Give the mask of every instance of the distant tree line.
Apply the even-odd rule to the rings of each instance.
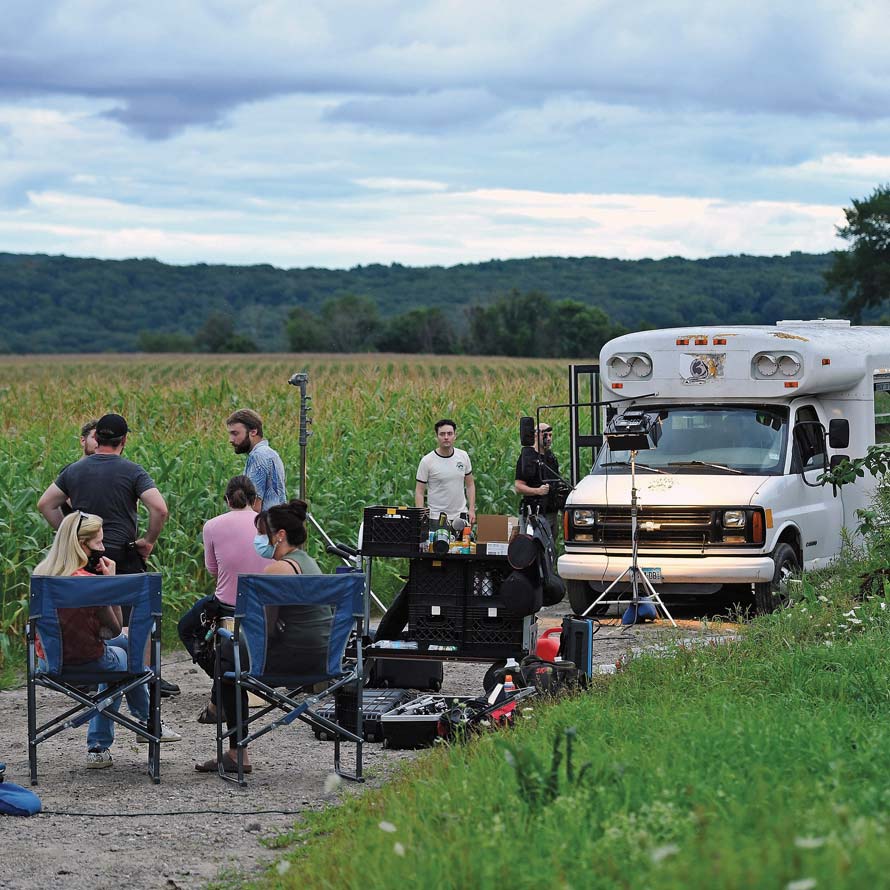
[[[450,313],[438,307],[415,308],[385,320],[374,301],[365,296],[346,295],[325,301],[318,312],[295,306],[288,314],[285,326],[289,351],[349,353],[372,352],[499,355],[533,357],[577,357],[595,354],[606,341],[626,330],[612,322],[602,310],[573,300],[552,300],[548,295],[535,291],[523,294],[514,291],[487,304],[469,307]],[[238,331],[234,317],[213,313],[193,338],[179,333],[141,332],[139,339],[140,349],[149,352],[255,352],[260,348],[256,341]]]
[[[780,318],[838,316],[839,294],[826,289],[824,275],[833,257],[795,253],[782,257],[718,257],[696,261],[677,258],[629,261],[591,257],[572,258],[544,257],[439,267],[412,267],[376,264],[344,270],[205,265],[171,266],[147,258],[118,261],[0,253],[0,312],[5,323],[0,351],[11,353],[126,351],[164,349],[218,351],[282,351],[311,344],[335,351],[357,342],[365,349],[572,355],[576,347],[562,338],[594,344],[603,328],[633,330],[703,324],[771,324]],[[863,319],[877,318],[877,313],[866,305]],[[574,328],[590,332],[576,338]]]

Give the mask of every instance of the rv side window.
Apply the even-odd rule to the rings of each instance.
[[[890,442],[890,380],[886,374],[876,373],[874,380],[874,399],[875,443]]]
[[[796,425],[802,423],[806,424],[800,428],[802,435],[795,437],[795,443],[792,470],[798,473],[802,467],[804,471],[817,468],[823,468],[825,464],[824,447],[824,438],[815,435],[815,427],[808,424],[819,422],[818,414],[813,406],[801,406],[796,413]]]

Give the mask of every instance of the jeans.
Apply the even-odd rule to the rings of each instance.
[[[104,658],[77,667],[84,670],[115,671],[127,671],[128,638],[123,634],[113,639],[106,641]],[[87,736],[88,750],[101,750],[109,748],[114,740],[114,721],[103,713],[99,713],[91,719]],[[128,706],[133,718],[147,724],[149,709],[149,690],[144,682],[126,694]],[[116,713],[121,705],[119,697],[109,709]],[[100,692],[107,688],[107,684],[99,685]]]

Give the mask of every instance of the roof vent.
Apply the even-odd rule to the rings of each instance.
[[[832,319],[821,318],[812,320],[782,320],[776,322],[776,327],[781,328],[810,327],[814,326],[835,327],[851,327],[851,322],[846,319]]]

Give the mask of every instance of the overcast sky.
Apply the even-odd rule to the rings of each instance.
[[[757,0],[636,1],[414,0],[184,0],[2,0],[4,24],[0,35],[0,250],[114,258],[154,257],[163,261],[344,267],[375,262],[426,265],[545,255],[631,258],[820,252],[843,246],[834,233],[844,206],[890,180],[890,11],[882,2]]]

